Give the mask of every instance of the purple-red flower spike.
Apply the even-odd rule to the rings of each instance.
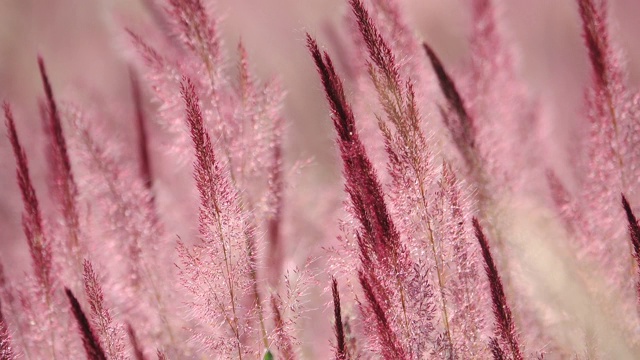
[[[73,197],[77,196],[77,187],[73,178],[70,159],[68,154],[66,142],[64,135],[59,111],[54,96],[52,87],[47,74],[43,58],[38,56],[38,61],[39,69],[46,97],[48,124],[51,132],[53,147],[58,154],[56,154],[56,160],[60,162],[57,165],[62,173],[63,178],[65,182],[64,187],[65,195],[72,198],[68,201],[75,200]],[[75,207],[75,201],[71,202]],[[73,209],[76,213],[75,216],[77,216],[77,211]]]
[[[215,22],[211,20],[204,5],[201,0],[169,0],[169,15],[175,23],[179,26],[182,40],[192,51],[204,61],[209,71],[212,71],[211,67],[218,58],[220,50],[220,44],[218,40],[218,35]]]
[[[67,232],[67,242],[68,250],[74,252],[78,250],[80,238],[79,217],[77,201],[78,197],[78,189],[73,174],[66,141],[64,134],[60,115],[58,107],[54,97],[53,91],[45,66],[44,61],[42,57],[38,57],[38,64],[42,82],[46,98],[46,106],[43,112],[43,120],[48,137],[49,142],[48,149],[48,153],[51,163],[52,187],[66,226]]]
[[[362,287],[370,311],[373,315],[374,324],[372,327],[376,333],[375,335],[380,343],[383,358],[388,359],[396,359],[400,360],[409,359],[409,357],[403,348],[397,333],[391,327],[389,322],[387,309],[389,301],[379,294],[384,291],[378,282],[370,278],[361,270],[358,274],[360,283]]]
[[[428,57],[439,82],[440,88],[448,103],[448,105],[457,117],[455,124],[448,116],[444,119],[448,128],[451,133],[456,144],[463,154],[468,156],[467,152],[475,147],[476,137],[476,132],[473,121],[469,114],[462,97],[459,92],[455,83],[447,71],[437,55],[427,43],[423,43],[423,47]],[[470,159],[465,160],[470,161]]]
[[[498,340],[494,337],[491,337],[489,341],[489,347],[491,351],[494,360],[506,360],[508,359],[506,355],[500,345]]]
[[[24,210],[22,218],[23,228],[28,242],[30,253],[33,263],[34,272],[38,281],[42,294],[49,299],[53,291],[52,286],[53,277],[52,272],[52,252],[50,240],[44,230],[43,219],[38,200],[29,172],[29,168],[26,154],[18,139],[12,112],[10,108],[9,104],[5,103],[3,107],[6,121],[6,125],[16,161],[17,170],[16,170],[18,182],[22,195]]]
[[[370,59],[380,71],[384,74],[385,80],[389,85],[396,87],[390,91],[398,91],[400,87],[401,81],[399,70],[395,57],[390,47],[379,32],[363,3],[359,0],[350,0],[350,5],[355,16],[358,22],[358,26],[366,44],[369,54]]]
[[[337,75],[330,58],[327,53],[321,54],[316,42],[311,36],[307,34],[307,46],[314,60],[325,90],[326,97],[329,102],[332,113],[332,118],[338,137],[338,142],[343,162],[343,171],[346,182],[346,190],[350,197],[355,214],[362,227],[363,247],[361,247],[362,255],[366,258],[370,257],[369,250],[383,259],[398,253],[400,248],[399,235],[388,211],[384,199],[383,190],[372,164],[358,135],[353,112],[345,97],[342,82]]]
[[[522,360],[523,358],[517,332],[515,327],[510,308],[508,304],[501,279],[491,253],[489,244],[485,236],[482,228],[477,219],[473,218],[473,225],[476,237],[480,245],[485,264],[485,270],[488,279],[493,305],[493,311],[495,318],[495,335],[506,345],[514,360]],[[492,340],[491,347],[494,357],[501,352],[496,352],[500,347],[500,343],[493,343],[498,340]]]
[[[623,207],[626,214],[627,219],[628,223],[628,229],[631,243],[633,251],[633,256],[636,261],[637,269],[636,287],[638,299],[637,300],[640,305],[640,227],[636,217],[632,210],[630,205],[623,193],[621,197]]]
[[[195,85],[188,79],[184,80],[182,86],[182,96],[185,103],[186,113],[186,118],[194,145],[196,158],[195,168],[194,172],[203,207],[216,217],[221,213],[216,194],[210,188],[215,180],[218,176],[215,172],[218,166],[214,153],[213,146],[209,135],[204,126],[204,121],[198,98],[196,94]]]
[[[97,337],[96,337],[88,320],[78,301],[69,288],[65,288],[65,292],[71,308],[71,311],[76,321],[86,355],[87,355],[88,360],[106,360],[107,358],[101,346]]]
[[[340,297],[339,293],[337,280],[332,276],[331,280],[334,315],[334,331],[336,339],[335,354],[335,360],[345,360],[349,359],[349,354],[346,347],[346,342],[341,310]]]
[[[599,86],[603,88],[608,86],[611,57],[606,18],[606,12],[607,2],[602,0],[577,0],[582,23],[583,36],[588,50],[594,78]]]
[[[405,256],[398,232],[385,203],[383,190],[374,168],[358,135],[353,112],[345,97],[342,82],[336,73],[331,60],[327,53],[321,53],[314,39],[307,35],[307,44],[321,78],[332,113],[332,119],[338,136],[337,140],[343,162],[343,172],[346,183],[345,187],[350,199],[351,208],[359,224],[356,230],[362,268],[360,272],[360,282],[365,292],[368,305],[363,308],[368,317],[375,321],[375,333],[370,334],[377,342],[383,352],[398,359],[405,358],[407,354],[395,332],[389,326],[388,319],[395,317],[389,303],[391,297],[397,292],[402,300],[402,314],[397,314],[404,320],[396,320],[407,322],[404,298],[404,282],[402,278],[413,271]],[[399,279],[371,283],[378,275],[376,271],[395,275]]]

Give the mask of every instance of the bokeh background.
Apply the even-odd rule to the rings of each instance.
[[[135,57],[124,28],[145,31],[155,25],[144,0],[0,0],[0,99],[12,102],[18,123],[17,127],[31,162],[31,172],[45,207],[47,190],[44,180],[46,173],[44,136],[38,113],[38,101],[43,97],[36,61],[37,53],[44,57],[58,100],[99,111],[100,106],[117,104],[123,112],[131,108],[128,67]],[[242,38],[255,70],[263,79],[278,77],[287,91],[285,110],[289,124],[287,150],[296,157],[314,159],[303,179],[310,190],[317,184],[336,183],[335,188],[340,189],[336,153],[324,98],[304,42],[305,31],[312,33],[332,52],[339,53],[341,48],[349,45],[350,37],[344,25],[346,0],[217,0],[216,11],[221,20],[220,31],[230,58],[234,58],[238,41]],[[577,6],[573,0],[505,0],[500,2],[500,21],[502,33],[513,45],[520,73],[532,92],[539,97],[545,113],[551,120],[546,136],[552,137],[557,169],[569,159],[577,132],[586,125],[580,113],[589,67],[581,40]],[[407,15],[419,36],[429,42],[450,69],[462,68],[468,60],[468,14],[466,0],[406,0]],[[27,251],[20,223],[21,205],[19,191],[15,181],[14,161],[7,139],[0,137],[0,259],[12,274],[28,269]],[[636,0],[611,0],[615,39],[626,53],[631,84],[636,87],[640,82],[640,2]],[[114,118],[113,127],[119,129],[122,137],[134,139],[134,127],[129,118]]]

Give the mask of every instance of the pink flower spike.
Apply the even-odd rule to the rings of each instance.
[[[39,56],[38,61],[39,69],[46,97],[46,106],[43,119],[49,142],[48,148],[48,152],[51,162],[52,186],[59,208],[62,213],[68,238],[67,243],[68,251],[74,253],[78,251],[80,236],[79,214],[77,208],[78,191],[72,170],[58,107],[54,98],[52,87],[47,74],[43,58]]]
[[[13,350],[11,338],[8,326],[5,320],[2,310],[2,302],[0,298],[0,360],[12,360],[16,358],[16,356]]]
[[[120,328],[115,325],[110,312],[104,302],[104,294],[96,274],[90,261],[85,260],[83,264],[83,270],[84,288],[90,308],[90,319],[94,330],[98,340],[103,344],[110,359],[125,359],[125,348],[123,342],[123,335]]]
[[[472,148],[475,148],[476,136],[476,132],[473,121],[469,114],[464,101],[457,88],[455,83],[444,67],[438,56],[427,43],[423,43],[423,47],[430,61],[439,82],[440,88],[448,103],[448,107],[453,111],[456,116],[455,123],[447,116],[444,118],[446,125],[452,136],[454,141],[464,156],[468,163],[472,160],[466,158],[470,156]]]
[[[606,12],[607,2],[603,0],[578,0],[579,10],[582,22],[583,36],[588,50],[594,78],[599,87],[603,88],[607,87],[610,80],[609,73],[612,59],[606,23]]]
[[[360,0],[350,0],[350,4],[353,12],[358,22],[358,26],[366,44],[369,54],[370,59],[384,76],[387,84],[395,88],[390,91],[399,91],[401,82],[400,78],[399,69],[394,55],[390,47],[378,30],[365,7]]]
[[[210,17],[201,0],[169,0],[169,5],[168,12],[169,16],[180,29],[180,37],[184,44],[190,48],[202,61],[211,77],[220,59],[220,43],[218,37],[217,24]]]
[[[230,357],[233,352],[241,359],[253,350],[243,343],[243,338],[256,336],[254,329],[247,326],[245,321],[253,321],[254,310],[242,301],[255,285],[255,279],[251,275],[251,263],[249,250],[245,241],[247,233],[247,217],[238,204],[238,196],[228,177],[229,173],[216,159],[212,142],[207,130],[204,126],[204,120],[194,84],[187,78],[183,78],[181,92],[185,106],[187,123],[195,152],[194,169],[193,174],[200,197],[199,227],[201,242],[191,250],[181,243],[178,244],[178,253],[183,265],[180,275],[183,283],[194,297],[195,309],[206,315],[199,320],[210,326],[219,333],[214,338],[210,337],[203,343],[212,350]]]
[[[4,103],[3,108],[6,121],[6,125],[16,161],[18,182],[22,195],[24,210],[22,218],[23,228],[26,235],[33,264],[34,271],[43,295],[47,300],[50,299],[53,292],[52,284],[53,280],[52,269],[52,253],[51,244],[48,237],[44,232],[43,219],[37,197],[29,173],[29,169],[26,154],[18,139],[12,112],[8,103]]]

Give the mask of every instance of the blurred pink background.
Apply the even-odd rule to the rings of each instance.
[[[37,101],[43,97],[36,64],[37,53],[44,56],[58,101],[92,107],[96,98],[130,107],[127,65],[134,57],[123,28],[148,29],[154,25],[143,0],[2,0],[0,4],[0,100],[10,101],[14,108],[18,129],[31,163],[30,169],[43,205],[47,206],[43,133],[37,113]],[[219,0],[216,7],[222,21],[220,27],[230,57],[235,56],[236,43],[242,38],[253,66],[263,78],[280,77],[287,92],[286,111],[290,125],[288,148],[291,153],[315,159],[310,175],[312,182],[337,182],[339,171],[334,162],[336,154],[324,99],[304,43],[305,31],[313,34],[332,52],[350,41],[343,27],[346,0]],[[503,34],[514,44],[521,73],[532,91],[540,97],[545,112],[553,121],[547,135],[555,139],[558,166],[568,159],[576,129],[584,125],[579,115],[588,74],[586,53],[581,42],[576,3],[571,0],[505,1],[501,5]],[[465,0],[406,0],[407,15],[413,23],[415,30],[439,52],[446,65],[454,71],[467,62],[467,12]],[[9,272],[25,270],[28,265],[26,246],[20,225],[21,202],[15,179],[14,160],[7,140],[3,135],[0,147],[0,261],[16,265]],[[638,0],[611,0],[617,42],[627,54],[631,83],[636,87],[640,82],[640,7]],[[133,136],[133,125],[124,119],[115,125],[122,129],[123,136]]]

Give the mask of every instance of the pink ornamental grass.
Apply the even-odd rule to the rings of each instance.
[[[125,98],[95,99],[95,106],[75,105],[59,89],[42,56],[36,59],[44,92],[39,110],[46,140],[48,194],[40,190],[39,168],[30,160],[37,149],[29,144],[11,104],[3,107],[8,142],[16,163],[17,191],[22,195],[22,224],[32,268],[23,275],[0,271],[0,359],[314,359],[523,359],[527,358],[630,359],[639,352],[640,236],[637,215],[638,95],[628,78],[623,54],[613,31],[608,2],[601,0],[577,0],[575,4],[591,78],[584,90],[584,110],[575,116],[589,128],[572,147],[581,151],[561,172],[541,149],[551,144],[542,134],[544,105],[519,76],[518,51],[501,25],[503,2],[470,0],[463,4],[469,15],[469,60],[460,64],[448,61],[438,47],[415,34],[404,2],[344,0],[345,24],[332,27],[341,52],[322,49],[314,35],[306,35],[307,65],[315,65],[319,79],[309,84],[324,91],[336,143],[342,185],[331,183],[297,164],[313,162],[293,150],[292,118],[284,107],[286,82],[261,80],[245,41],[228,50],[217,10],[223,5],[200,0],[147,0],[151,26],[121,26],[130,51]],[[111,127],[116,118],[129,119],[127,130]],[[2,262],[13,266],[15,261],[2,255]]]

